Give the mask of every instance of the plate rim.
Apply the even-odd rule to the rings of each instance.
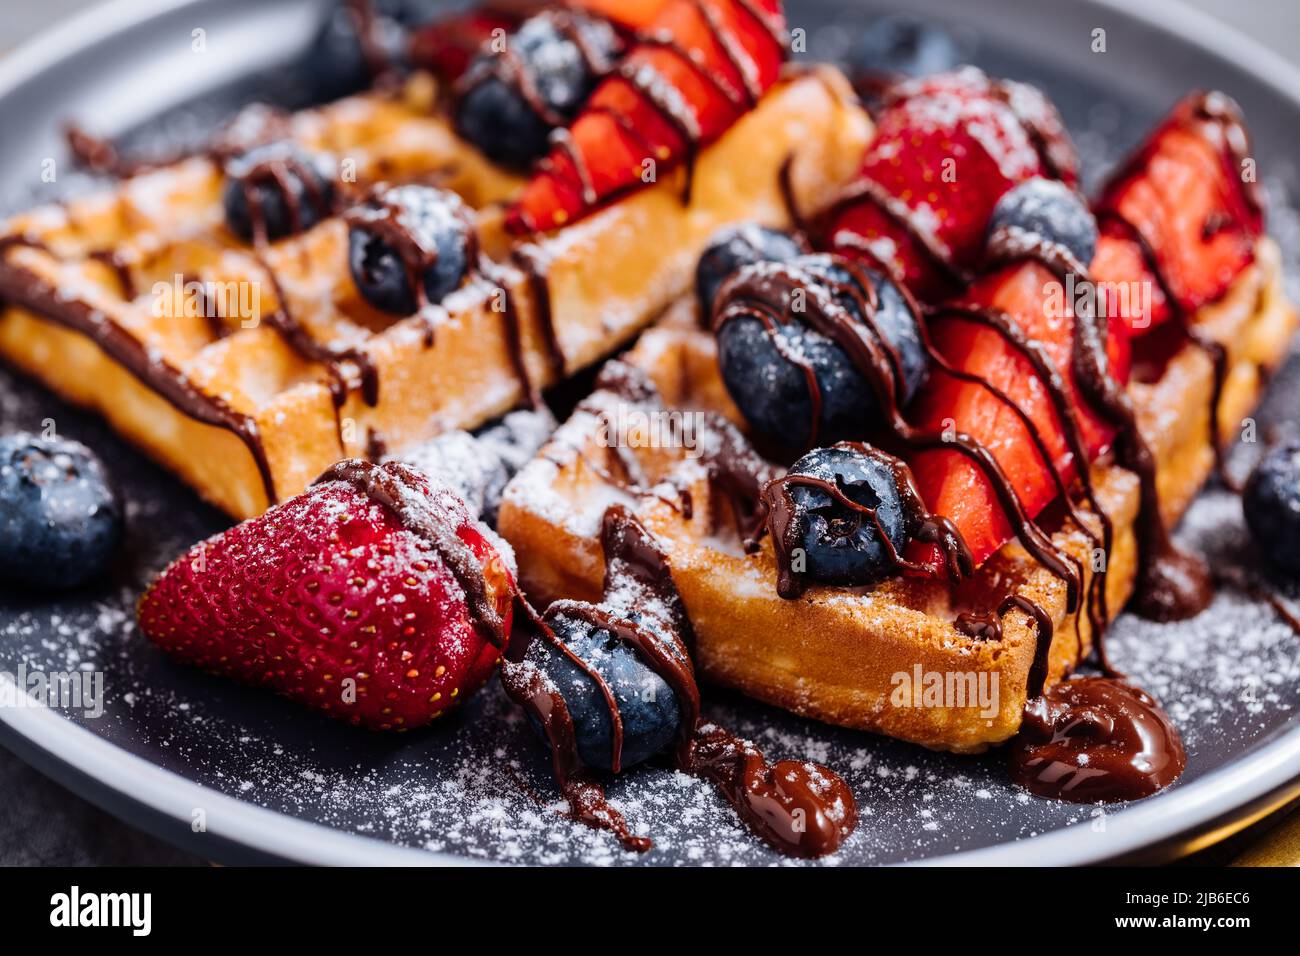
[[[420,849],[343,831],[253,804],[191,780],[147,760],[39,705],[0,708],[0,743],[68,789],[127,822],[139,826],[172,843],[215,858],[272,860],[329,865],[466,866],[509,865],[447,852]],[[1300,793],[1300,720],[1293,718],[1277,737],[1202,779],[1112,814],[1106,840],[1080,840],[1080,823],[1038,836],[910,862],[919,866],[1086,865],[1152,854],[1212,827],[1215,840],[1225,838]],[[1082,0],[1108,15],[1133,21],[1230,62],[1300,110],[1300,68],[1229,24],[1175,0],[1150,0],[1134,9],[1121,0]],[[0,103],[13,90],[49,71],[88,45],[137,30],[147,21],[206,0],[111,0],[39,33],[0,60]],[[200,806],[207,812],[207,831],[199,835],[191,829],[191,812]],[[21,692],[11,680],[0,680],[0,690]],[[148,823],[126,815],[139,807]]]

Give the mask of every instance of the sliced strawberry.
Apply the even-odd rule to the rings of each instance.
[[[1014,185],[1036,176],[1057,176],[1072,184],[1075,178],[1075,158],[1059,116],[1041,93],[1024,85],[993,81],[975,68],[970,67],[896,86],[877,118],[877,136],[864,160],[859,185],[828,215],[822,227],[821,246],[848,256],[867,254],[892,266],[919,298],[935,301],[957,291],[960,273],[973,271],[981,258],[988,221],[997,202]]]
[[[1026,425],[1013,408],[989,389],[936,369],[910,416],[920,428],[932,432],[964,432],[991,449],[1030,518],[1036,516],[1058,496],[1058,488]],[[996,309],[1010,316],[1060,373],[1080,428],[1080,437],[1090,459],[1097,457],[1114,434],[1077,392],[1072,367],[1073,310],[1063,308],[1053,294],[1064,290],[1054,274],[1035,261],[1011,265],[976,282],[961,304]],[[1077,476],[1078,462],[1073,458],[1051,397],[1031,362],[998,331],[946,312],[931,324],[931,333],[939,351],[954,369],[975,375],[1003,393],[1029,417],[1066,486]],[[932,512],[950,517],[962,534],[978,566],[1015,535],[992,485],[981,469],[958,450],[923,451],[910,462],[923,499]],[[1109,369],[1118,382],[1127,380],[1129,358],[1127,330],[1121,319],[1111,319],[1108,347]],[[916,546],[912,557],[940,568],[942,556],[932,545]]]
[[[604,18],[622,29],[635,31],[653,27],[665,8],[673,0],[566,0],[566,6],[582,10]]]
[[[517,23],[516,19],[500,12],[472,10],[467,12],[450,15],[427,24],[415,32],[410,40],[409,55],[413,65],[434,73],[448,81],[453,81],[461,75],[482,46],[498,31],[509,32]]]
[[[669,0],[639,37],[618,70],[602,81],[562,142],[542,162],[506,222],[514,233],[546,232],[581,217],[596,206],[646,182],[647,161],[654,162],[656,179],[729,129],[777,79],[784,52],[784,19],[779,0]]]
[[[1168,295],[1177,309],[1187,314],[1220,297],[1245,267],[1253,262],[1256,244],[1263,230],[1263,212],[1243,178],[1252,172],[1239,166],[1248,151],[1245,131],[1235,116],[1225,124],[1221,110],[1235,111],[1235,106],[1220,94],[1197,94],[1180,103],[1120,172],[1097,205],[1103,235],[1092,269],[1099,282],[1144,282],[1151,290],[1151,309],[1136,307],[1127,310],[1127,320],[1136,334],[1161,324],[1174,314]]]
[[[372,495],[349,481],[330,480],[195,547],[167,568],[140,600],[138,614],[141,631],[177,660],[251,684],[269,687],[294,700],[371,729],[406,729],[421,726],[471,695],[490,676],[509,633],[515,582],[501,554],[455,495],[445,490],[431,491],[421,474],[398,466],[348,463],[383,481],[397,477],[397,495]],[[481,572],[483,606],[492,612],[471,617],[469,597]],[[438,533],[416,533],[412,515]],[[400,499],[404,519],[390,503]]]

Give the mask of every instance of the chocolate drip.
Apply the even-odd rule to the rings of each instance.
[[[1054,625],[1051,617],[1040,605],[1021,595],[1010,594],[1001,599],[995,612],[967,612],[959,615],[955,622],[955,626],[959,632],[976,640],[996,643],[1001,641],[1003,636],[1001,617],[1013,609],[1017,609],[1029,615],[1034,622],[1036,639],[1034,657],[1027,677],[1026,696],[1029,701],[1042,695],[1049,671],[1050,653],[1054,632]]]
[[[1175,725],[1150,695],[1130,683],[1112,678],[1090,677],[1062,682],[1027,704],[1020,733],[1012,745],[1011,760],[1014,781],[1037,795],[1075,802],[1112,802],[1138,799],[1159,791],[1176,780],[1186,765],[1186,753]]]
[[[456,84],[455,96],[460,99],[485,82],[498,82],[516,92],[534,114],[550,127],[561,129],[567,126],[570,117],[558,112],[550,106],[540,92],[530,64],[507,42],[502,50],[477,58]],[[614,68],[614,63],[603,50],[590,43],[584,30],[573,13],[566,10],[548,10],[542,15],[548,18],[558,33],[574,45],[583,61],[587,74],[598,79],[608,74]]]
[[[793,319],[787,305],[796,289],[806,292],[806,308],[797,319],[839,346],[871,386],[880,414],[893,440],[909,450],[956,450],[978,467],[995,492],[1009,522],[1024,547],[1038,562],[1066,582],[1070,612],[1078,607],[1082,578],[1077,566],[1026,513],[1015,490],[992,451],[968,434],[927,433],[909,424],[901,413],[902,391],[901,359],[874,322],[879,304],[875,278],[862,263],[832,255],[833,263],[853,277],[853,282],[839,283],[813,276],[791,264],[771,264],[745,271],[727,281],[719,295],[713,320],[715,334],[726,322],[743,317],[760,320],[785,359],[804,373],[812,405],[811,435],[814,445],[822,400],[814,368],[806,358],[784,349],[777,327]],[[963,380],[986,386],[986,381],[951,366],[929,339],[917,305],[901,283],[895,284],[915,317],[922,344],[936,367]],[[966,546],[955,547],[953,525],[935,527],[916,514],[916,525],[945,546],[949,575],[955,579],[964,576],[960,558]],[[861,321],[839,301],[842,296],[851,300]],[[788,593],[797,593],[797,584],[791,579]]]
[[[458,528],[453,516],[442,512],[431,498],[423,475],[400,462],[388,462],[380,465],[361,459],[349,459],[337,463],[321,475],[313,484],[337,481],[345,482],[391,511],[407,529],[432,546],[463,590],[471,621],[476,631],[488,642],[501,649],[506,643],[505,622],[494,604],[481,562],[457,533]]]
[[[13,263],[6,253],[13,247],[24,246],[54,255],[41,240],[21,235],[0,236],[0,299],[22,306],[57,324],[86,336],[143,384],[158,394],[182,413],[200,422],[229,430],[247,447],[258,469],[268,501],[275,504],[277,497],[268,457],[255,418],[237,411],[219,397],[201,392],[181,370],[165,361],[126,330],[87,301],[65,296],[31,271]]]
[[[934,569],[908,560],[895,548],[875,508],[858,503],[849,497],[838,483],[813,476],[793,473],[769,481],[760,492],[760,513],[772,538],[778,571],[778,594],[787,600],[801,596],[807,585],[806,576],[794,570],[793,552],[800,546],[797,509],[790,490],[796,486],[817,489],[831,496],[837,503],[862,520],[870,521],[895,570],[930,576]],[[851,449],[884,465],[891,473],[897,487],[908,532],[915,539],[940,545],[945,554],[947,567],[954,584],[973,572],[973,562],[969,551],[955,526],[946,517],[930,515],[917,490],[910,470],[900,459],[862,443],[844,442],[834,447]],[[749,550],[757,550],[757,539],[748,543]]]
[[[138,292],[133,276],[130,270],[130,263],[116,248],[91,251],[86,258],[100,262],[113,271],[115,278],[119,285],[123,299],[129,301],[135,298]]]
[[[551,369],[556,381],[562,381],[567,375],[567,361],[555,327],[550,288],[545,266],[537,249],[528,245],[521,245],[511,252],[512,263],[524,273],[531,293],[538,324],[543,336]]]
[[[1160,621],[1184,620],[1202,612],[1212,598],[1211,577],[1203,561],[1174,547],[1160,509],[1155,457],[1139,428],[1135,409],[1130,394],[1107,373],[1106,319],[1092,309],[1076,309],[1072,354],[1075,380],[1088,401],[1119,433],[1115,448],[1121,466],[1138,475],[1141,499],[1136,527],[1139,553],[1139,569],[1135,607],[1141,615]],[[1109,669],[1102,652],[1102,663]]]
[[[575,656],[548,625],[558,617],[581,620],[629,645],[675,692],[681,723],[674,761],[679,769],[712,781],[745,824],[777,850],[795,856],[818,857],[835,851],[856,825],[856,806],[846,784],[830,770],[803,762],[783,761],[771,766],[754,746],[718,726],[700,721],[699,693],[689,653],[692,632],[666,560],[657,542],[629,511],[616,505],[607,510],[602,521],[601,542],[606,558],[605,601],[620,604],[630,598],[642,613],[641,621],[632,621],[607,607],[568,601],[555,602],[542,618],[529,611],[523,617],[534,625],[523,641],[516,638],[501,672],[506,693],[539,720],[551,744],[553,768],[574,816],[586,824],[613,831],[626,848],[641,851],[651,848],[650,840],[632,835],[578,755],[571,717],[561,693],[527,657],[527,645],[533,640],[544,639],[583,670],[604,694],[613,721],[612,765],[616,773],[621,765],[622,725],[615,696],[596,670]],[[649,609],[662,606],[662,615]]]

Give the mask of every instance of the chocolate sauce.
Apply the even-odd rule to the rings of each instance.
[[[1078,567],[1026,513],[1011,482],[989,448],[966,433],[931,433],[915,428],[903,417],[901,361],[890,341],[880,332],[875,320],[880,303],[874,276],[861,262],[832,255],[833,264],[851,275],[853,282],[833,282],[791,264],[770,264],[741,272],[724,285],[715,304],[713,326],[715,333],[730,320],[747,317],[761,321],[779,352],[805,375],[812,410],[809,443],[815,446],[822,398],[814,367],[806,358],[783,348],[777,326],[795,319],[788,307],[796,290],[804,290],[805,308],[797,319],[839,346],[872,388],[884,425],[893,441],[911,450],[950,450],[960,453],[980,469],[997,496],[1009,522],[1025,549],[1041,564],[1066,583],[1069,611],[1078,608],[1083,579]],[[911,515],[913,527],[926,530],[944,547],[949,575],[955,579],[963,576],[960,558],[966,546],[956,547],[955,527],[934,525],[931,516],[919,513]],[[903,284],[895,282],[916,320],[916,327],[931,361],[942,371],[980,383],[984,381],[952,367],[930,341],[918,307]],[[798,594],[798,584],[791,578],[786,593]],[[843,305],[843,297],[855,303],[853,312]]]
[[[488,642],[499,648],[505,647],[507,637],[503,618],[496,608],[480,561],[469,546],[459,537],[455,516],[438,508],[426,490],[427,481],[422,474],[399,462],[387,462],[380,465],[361,459],[349,459],[336,463],[312,483],[345,482],[391,511],[407,529],[432,546],[463,590],[471,621],[476,631]]]
[[[455,93],[458,98],[463,97],[485,82],[496,82],[516,92],[534,114],[551,128],[562,129],[568,125],[569,117],[554,110],[539,91],[533,69],[528,60],[518,54],[509,42],[503,49],[488,56],[479,56],[457,81]],[[614,68],[614,62],[605,52],[589,42],[583,27],[570,10],[547,10],[540,15],[548,18],[558,33],[573,44],[583,61],[588,76],[599,78],[606,75]]]
[[[39,239],[21,235],[0,236],[0,300],[24,307],[57,324],[86,336],[143,384],[162,397],[182,413],[200,422],[229,430],[237,436],[248,449],[258,469],[268,501],[275,504],[277,497],[268,457],[255,419],[234,409],[218,396],[202,393],[181,370],[169,364],[125,329],[85,300],[67,297],[35,273],[14,263],[7,253],[12,248],[22,246],[53,254]]]
[[[822,491],[857,518],[871,523],[894,569],[921,575],[933,575],[933,569],[907,560],[894,546],[875,508],[853,501],[836,482],[808,475],[791,473],[768,482],[761,491],[760,510],[772,539],[778,572],[777,594],[786,599],[795,599],[802,595],[807,585],[806,574],[794,570],[793,551],[801,546],[799,514],[791,493],[792,487],[806,487]],[[974,572],[972,557],[956,527],[946,518],[930,514],[920,496],[909,468],[900,459],[863,443],[843,442],[834,447],[852,450],[885,466],[895,481],[909,535],[914,539],[940,545],[945,555],[945,563],[954,584]],[[757,540],[747,543],[750,550],[757,549]]]
[[[984,642],[999,643],[1004,635],[1000,618],[1013,609],[1017,609],[1029,615],[1035,624],[1035,652],[1027,680],[1026,697],[1030,700],[1041,696],[1048,675],[1051,647],[1054,634],[1054,626],[1051,616],[1040,605],[1021,595],[1010,594],[1003,598],[994,612],[967,612],[959,615],[954,624],[958,631],[973,639]]]
[[[689,652],[693,635],[665,557],[657,542],[629,511],[614,505],[603,515],[601,541],[606,558],[605,605],[598,606],[571,601],[555,602],[542,618],[528,611],[520,617],[533,625],[515,638],[502,668],[502,681],[508,695],[539,720],[551,744],[553,768],[574,816],[586,824],[613,832],[628,849],[643,851],[652,846],[648,838],[632,836],[620,814],[608,804],[601,786],[579,758],[572,723],[562,694],[527,657],[528,644],[543,639],[579,666],[604,693],[614,725],[612,763],[616,773],[621,763],[622,726],[615,696],[596,670],[577,658],[555,634],[549,623],[560,617],[582,620],[624,642],[673,689],[681,717],[675,760],[678,769],[712,781],[745,824],[777,850],[795,856],[818,857],[835,851],[856,826],[856,807],[851,792],[839,777],[827,769],[805,762],[783,761],[771,766],[753,745],[699,718],[699,693]],[[610,607],[634,605],[643,616],[635,623]]]
[[[1114,678],[1092,677],[1063,681],[1027,704],[1020,733],[1012,745],[1011,758],[1013,780],[1037,795],[1074,802],[1113,802],[1139,799],[1165,788],[1179,777],[1186,765],[1186,753],[1175,725],[1150,695],[1128,682]]]

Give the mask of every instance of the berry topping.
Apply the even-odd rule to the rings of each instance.
[[[468,697],[491,673],[510,634],[514,586],[508,547],[472,518],[463,502],[452,491],[430,485],[423,475],[401,465],[342,461],[306,492],[191,549],[163,572],[139,602],[141,631],[176,659],[250,684],[269,687],[298,702],[372,729],[407,729],[423,725]]]
[[[954,306],[942,308],[930,321],[930,334],[947,367],[935,370],[912,410],[913,421],[921,430],[938,435],[966,434],[990,450],[1028,517],[1036,517],[1060,492],[1053,469],[1067,486],[1077,477],[1080,465],[1067,438],[1074,428],[1062,418],[1054,397],[1058,390],[1077,425],[1082,453],[1091,461],[1108,445],[1114,433],[1080,389],[1073,363],[1074,316],[1060,301],[1052,302],[1052,290],[1062,295],[1060,279],[1042,264],[1031,260],[1015,263],[978,281]],[[955,448],[924,451],[910,460],[920,494],[931,511],[949,518],[958,528],[978,566],[1016,533],[997,489],[982,468]],[[1129,362],[1128,333],[1122,319],[1112,318],[1109,322],[1105,373],[1116,382],[1126,382]],[[927,563],[942,567],[942,555],[932,547]],[[1056,384],[1049,388],[1040,373],[1039,360]],[[1046,462],[1034,435],[1038,435],[1050,461]]]
[[[858,182],[823,219],[821,243],[836,251],[887,265],[921,300],[937,300],[957,291],[980,264],[989,220],[997,201],[1016,184],[1039,175],[1074,182],[1074,155],[1060,118],[1041,92],[1020,84],[994,81],[970,67],[947,74],[906,82],[894,88],[877,119],[877,137],[866,155]]]
[[[846,339],[882,337],[895,357],[901,376],[899,405],[907,403],[925,378],[928,363],[916,317],[898,286],[867,269],[829,255],[803,256],[789,263],[761,263],[743,268],[721,288],[714,314],[721,372],[729,393],[756,432],[780,446],[803,450],[817,442],[863,437],[882,422],[882,410],[870,381],[845,350]]]
[[[1096,221],[1082,196],[1058,180],[1035,178],[1019,185],[1003,196],[995,208],[990,222],[986,252],[988,259],[995,262],[1009,260],[1035,253],[1076,273],[1088,268],[1096,251],[1098,236]]]
[[[619,46],[618,37],[607,23],[567,11],[545,11],[528,19],[496,49],[491,42],[484,46],[461,80],[454,118],[459,132],[493,160],[522,169],[547,152],[551,130],[570,123],[590,95],[598,80],[612,68]]]
[[[255,147],[225,163],[226,182],[222,193],[227,223],[232,232],[249,242],[273,241],[305,231],[332,214],[334,194],[332,161],[324,156],[309,154],[291,142],[281,141]]]
[[[103,574],[119,546],[123,532],[123,512],[100,462],[87,447],[69,440],[40,437],[22,432],[0,437],[0,576],[5,583],[52,590],[77,587]]]
[[[410,56],[413,65],[431,72],[448,81],[454,81],[461,77],[479,54],[482,47],[495,36],[502,36],[515,26],[516,21],[502,12],[473,9],[440,18],[419,29],[411,39]]]
[[[675,695],[667,682],[644,662],[635,649],[608,630],[599,629],[589,622],[563,614],[547,614],[547,622],[565,649],[537,640],[528,648],[531,660],[562,694],[574,726],[578,754],[585,765],[604,770],[613,770],[613,722],[605,690],[612,693],[622,724],[621,770],[641,763],[670,744],[679,732],[680,713]],[[635,624],[642,623],[642,615],[632,611],[628,619]],[[587,671],[592,669],[604,683],[604,689]]]
[[[897,570],[900,556],[911,538],[900,483],[899,461],[868,446],[847,444],[813,450],[796,462],[783,482],[790,501],[793,525],[786,534],[804,553],[808,580],[838,586],[857,586],[873,583]]]
[[[409,28],[427,17],[430,5],[426,0],[352,0],[336,4],[313,41],[307,62],[313,97],[320,101],[332,100],[358,92],[369,86],[381,72],[404,63]]]
[[[1258,545],[1270,562],[1280,570],[1293,577],[1300,577],[1300,442],[1292,441],[1271,450],[1251,475],[1243,496],[1244,513],[1249,527]]]
[[[667,0],[648,25],[637,32],[638,39],[616,70],[599,83],[584,109],[542,162],[506,221],[513,233],[548,232],[580,217],[607,200],[650,181],[662,181],[668,169],[686,161],[689,165],[699,148],[717,139],[750,109],[776,80],[784,54],[784,18],[779,0]],[[653,168],[654,180],[645,177]]]
[[[701,316],[708,321],[718,291],[727,278],[744,266],[760,262],[788,262],[806,251],[800,240],[786,233],[751,223],[728,227],[716,234],[700,258],[696,272],[696,287]]]
[[[471,214],[456,193],[423,185],[378,186],[369,200],[346,213],[349,230],[349,266],[359,293],[375,308],[394,315],[408,316],[427,303],[437,303],[462,284],[474,259],[475,244]]]
[[[1102,234],[1092,271],[1096,280],[1107,283],[1145,283],[1153,287],[1151,310],[1129,309],[1127,317],[1134,334],[1141,334],[1173,317],[1188,315],[1207,303],[1217,301],[1247,265],[1254,261],[1256,244],[1263,231],[1264,200],[1254,167],[1250,138],[1235,102],[1219,92],[1197,94],[1183,101],[1121,168],[1096,206]]]
[[[850,49],[848,66],[855,86],[871,100],[877,100],[882,92],[900,79],[926,76],[951,70],[957,66],[961,56],[956,43],[948,31],[906,15],[879,17],[858,34]]]

